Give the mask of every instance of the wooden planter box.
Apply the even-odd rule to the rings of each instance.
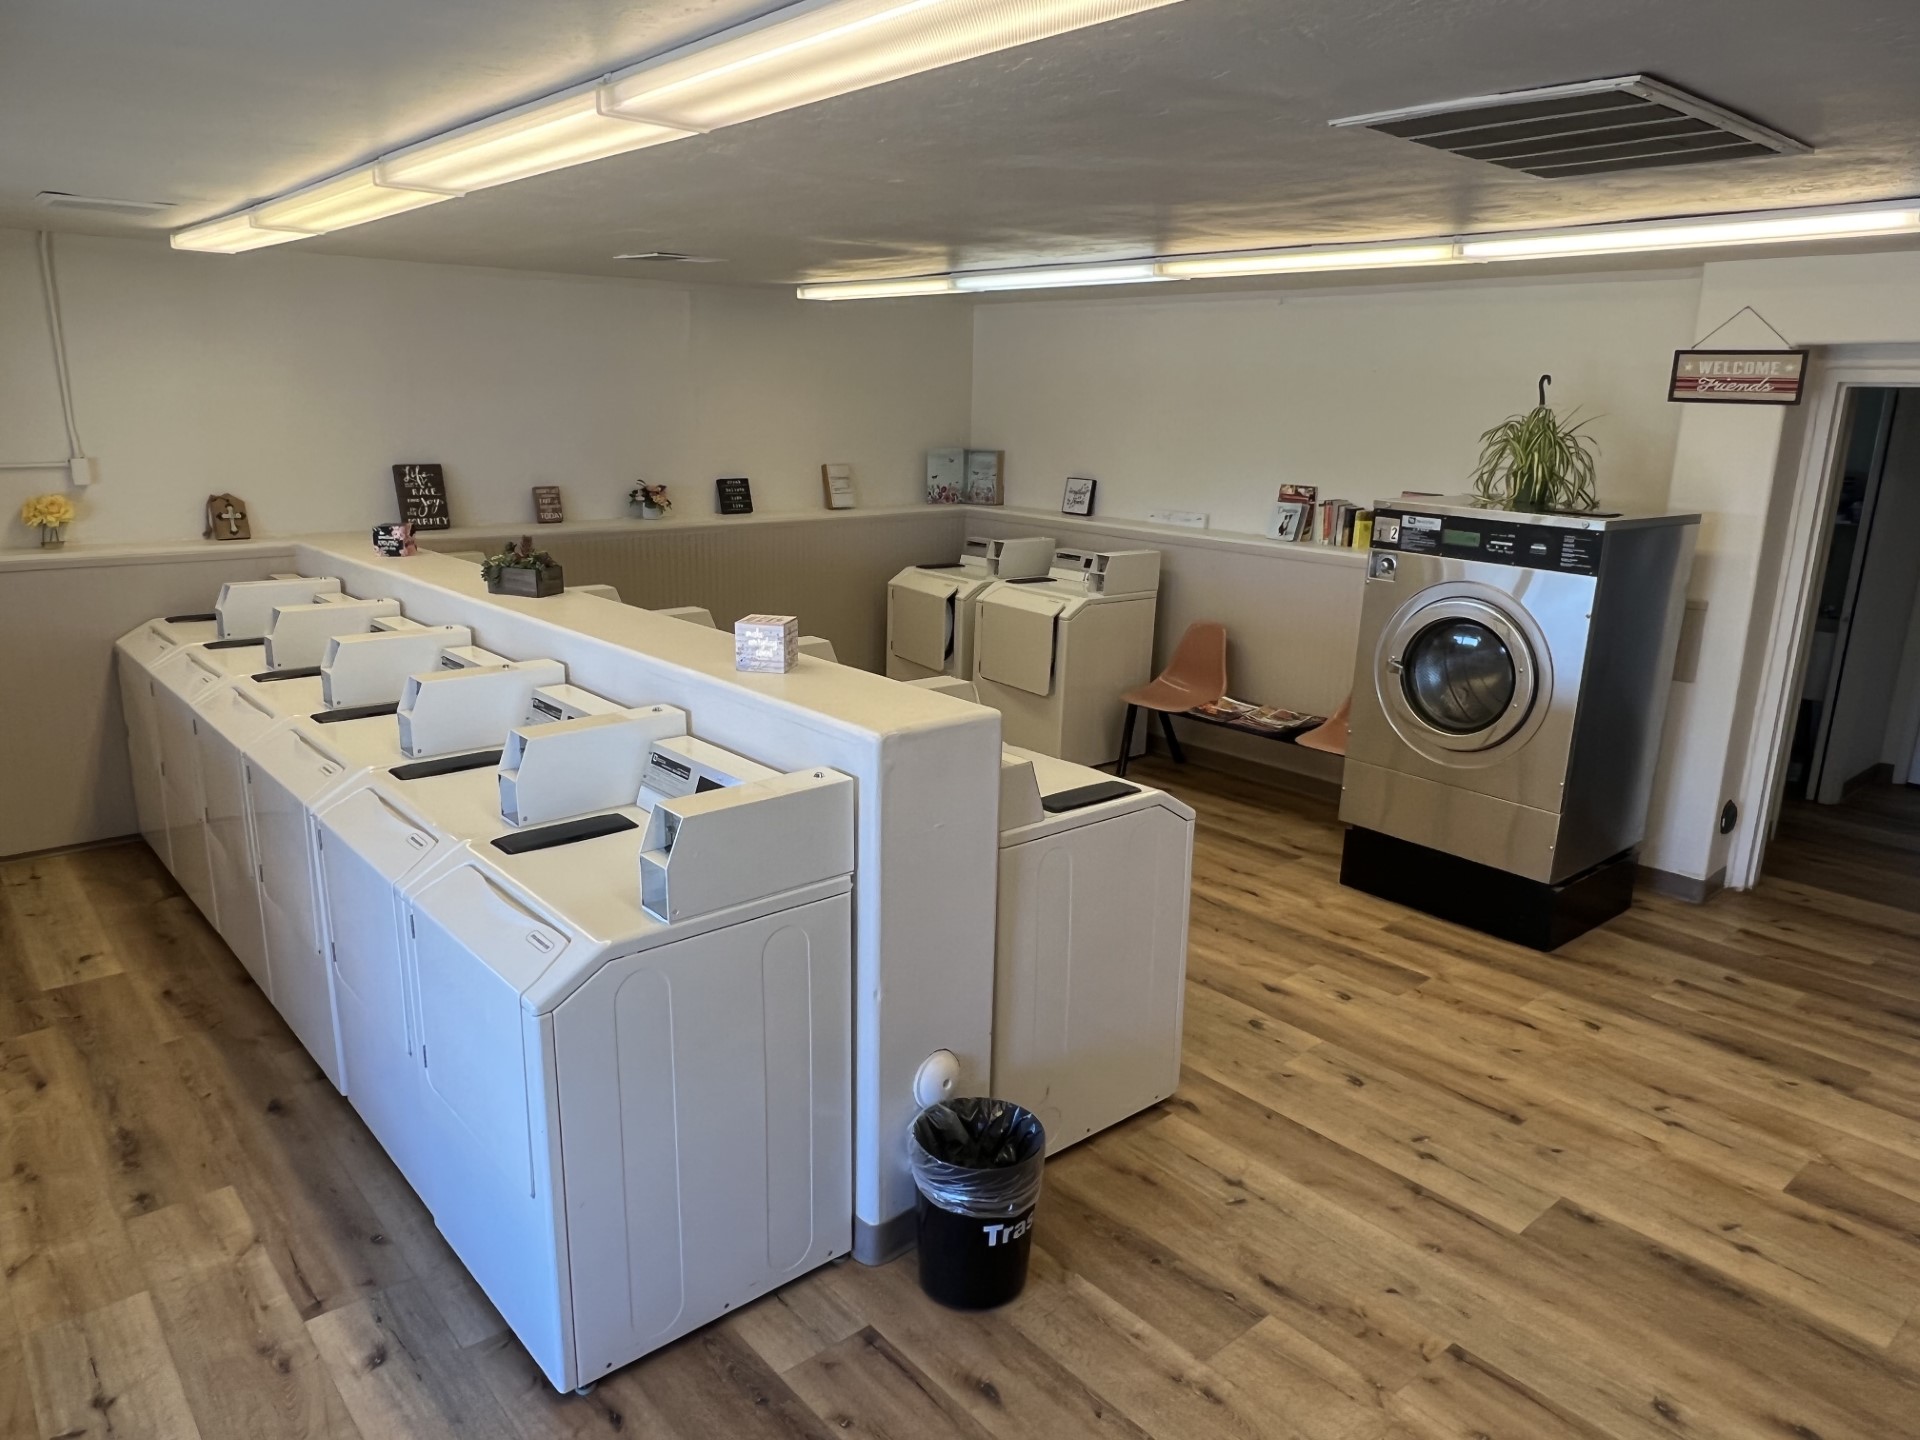
[[[509,567],[502,571],[499,577],[488,584],[489,593],[538,598],[562,593],[565,589],[563,567],[553,565],[540,569]]]

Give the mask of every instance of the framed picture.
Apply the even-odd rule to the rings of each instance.
[[[565,520],[560,488],[554,485],[538,485],[532,487],[536,523],[543,524],[561,523]]]
[[[1000,506],[1004,499],[1004,451],[968,449],[965,453],[964,462],[965,466],[961,504]]]
[[[1062,513],[1067,515],[1088,516],[1093,512],[1097,480],[1085,477],[1071,477],[1066,481],[1063,494]]]

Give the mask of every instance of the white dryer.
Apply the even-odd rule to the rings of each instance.
[[[521,831],[478,845],[413,890],[407,912],[417,984],[431,1182],[426,1198],[438,1226],[555,1388],[576,1389],[847,1251],[851,1242],[851,910],[854,782],[833,771],[813,770],[659,801],[644,823],[620,812]]]
[[[911,566],[889,581],[887,676],[908,681],[944,674],[967,678],[972,672],[976,601],[997,579],[1044,576],[1052,563],[1055,545],[1050,536],[992,540],[970,536],[957,563]]]
[[[980,702],[1001,712],[1004,742],[1089,766],[1116,758],[1125,708],[1122,693],[1151,679],[1160,554],[1151,550],[1100,552],[1062,550],[1048,576],[1033,580],[999,580],[977,602],[972,676]]]
[[[1011,745],[1003,750],[991,1093],[1024,1106],[1042,1118],[1051,1154],[1169,1097],[1178,1088],[1195,816],[1190,807],[1160,791]]]

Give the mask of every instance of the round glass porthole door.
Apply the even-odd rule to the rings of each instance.
[[[1403,739],[1434,756],[1487,750],[1514,736],[1526,722],[1534,704],[1539,674],[1529,637],[1514,618],[1484,599],[1453,595],[1411,607],[1382,639],[1378,690],[1384,710]]]
[[[1517,686],[1512,653],[1497,633],[1479,621],[1459,616],[1436,621],[1414,636],[1401,658],[1401,684],[1409,707],[1423,723],[1452,735],[1473,735],[1492,728],[1509,709]]]

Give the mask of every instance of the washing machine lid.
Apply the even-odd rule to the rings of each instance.
[[[1045,584],[1030,586],[1005,581],[981,598],[976,624],[976,668],[981,678],[1044,697],[1052,691],[1056,630],[1069,604],[1057,595],[1041,593],[1052,587]]]
[[[1449,754],[1484,751],[1514,738],[1526,723],[1540,694],[1541,668],[1526,623],[1484,595],[1441,594],[1404,612],[1381,639],[1376,681],[1381,707],[1402,738],[1419,750],[1442,760]]]
[[[957,577],[942,576],[917,567],[902,572],[891,581],[890,650],[895,656],[926,669],[943,670],[952,651],[954,631],[954,607],[964,581]]]

